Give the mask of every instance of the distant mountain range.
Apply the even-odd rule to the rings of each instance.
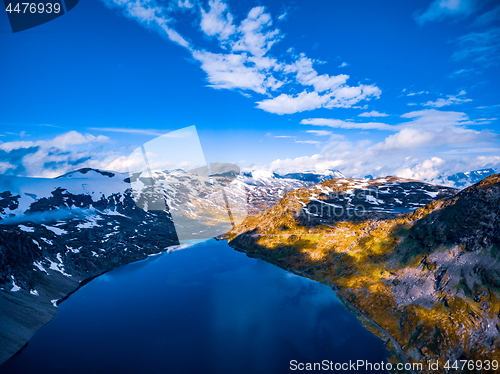
[[[257,179],[269,179],[273,178],[278,179],[289,179],[296,180],[304,182],[311,184],[315,184],[324,181],[337,178],[345,178],[344,174],[337,170],[326,170],[321,172],[313,171],[307,171],[297,172],[293,173],[281,174],[274,172],[268,172],[260,170],[252,170],[254,171],[244,172],[241,174],[245,177],[249,177]]]
[[[294,179],[315,184],[328,180],[339,178],[346,178],[340,171],[336,170],[327,170],[323,172],[307,171],[295,173],[290,173],[283,175],[274,174],[275,178]]]
[[[489,169],[484,169],[472,171],[457,173],[446,177],[445,180],[452,182],[454,186],[460,188],[469,186],[478,182],[491,175],[495,174],[497,171],[492,168],[487,168]]]

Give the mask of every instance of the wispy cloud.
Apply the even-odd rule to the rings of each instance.
[[[5,142],[0,144],[0,158],[2,162],[0,166],[0,173],[16,175],[39,176],[43,176],[47,177],[59,175],[79,167],[99,167],[107,164],[107,162],[101,163],[103,159],[102,144],[109,141],[108,137],[101,135],[96,136],[89,134],[84,134],[74,131],[70,131],[48,140],[30,141],[17,141]]]
[[[185,1],[179,0],[178,1],[178,7],[183,8],[189,8],[189,9],[193,7],[194,5],[188,0],[183,0]]]
[[[368,123],[359,123],[348,121],[341,120],[337,119],[315,118],[311,118],[307,119],[303,119],[300,123],[305,125],[324,126],[333,128],[350,129],[376,130],[382,130],[395,131],[398,129],[393,126],[387,124],[374,122]]]
[[[233,18],[226,4],[219,0],[211,0],[209,3],[209,12],[206,11],[200,6],[201,18],[200,26],[206,35],[211,36],[217,36],[219,40],[225,41],[236,32],[236,28],[233,24]]]
[[[276,138],[296,138],[296,136],[282,135],[278,136],[273,136]]]
[[[412,96],[425,94],[429,93],[426,91],[422,91],[418,92],[412,92],[407,94],[407,96]]]
[[[435,101],[429,101],[421,105],[425,106],[436,107],[438,108],[450,105],[454,105],[461,104],[463,103],[472,101],[472,99],[470,99],[459,97],[463,96],[467,93],[465,91],[461,91],[458,95],[455,96],[451,95],[447,95],[447,98],[439,98]]]
[[[418,11],[414,16],[415,20],[421,25],[433,21],[441,21],[447,18],[465,18],[472,14],[476,10],[477,0],[435,0],[423,11]]]
[[[271,113],[280,114],[289,114],[323,108],[347,108],[351,107],[362,100],[368,100],[371,98],[378,98],[382,92],[375,86],[369,86],[361,85],[356,87],[343,86],[335,90],[327,92],[326,94],[319,94],[316,92],[310,92],[304,91],[296,95],[282,94],[274,98],[257,102],[257,107]]]
[[[168,9],[163,7],[155,1],[147,0],[101,0],[108,6],[114,8],[118,8],[122,10],[123,14],[127,17],[135,20],[141,24],[158,31],[161,35],[165,36],[170,40],[186,48],[190,47],[189,42],[181,36],[178,32],[173,29],[172,25],[173,21],[166,13]]]
[[[471,68],[463,68],[465,69],[460,69],[456,70],[451,74],[448,76],[451,78],[455,78],[465,76],[467,76],[474,73],[478,73],[477,72],[475,69]]]
[[[361,117],[387,117],[388,115],[388,114],[377,112],[379,111],[372,110],[374,111],[366,112],[362,113],[357,116]]]
[[[500,59],[500,27],[496,27],[483,32],[471,32],[456,39],[457,49],[451,57],[455,60],[461,60],[468,59],[478,63],[482,63],[488,66],[493,65],[497,65]]]
[[[320,144],[322,143],[318,141],[306,140],[296,140],[295,143],[306,144],[313,144],[315,145]]]
[[[476,18],[472,25],[474,27],[487,26],[492,24],[495,22],[500,20],[500,5],[482,14]]]
[[[152,129],[144,129],[124,128],[120,128],[100,127],[89,127],[88,129],[90,130],[108,132],[112,132],[130,134],[136,134],[154,136],[160,136],[165,134],[165,131],[163,131]]]
[[[310,133],[316,136],[329,136],[333,134],[331,131],[323,130],[307,130],[306,133]]]

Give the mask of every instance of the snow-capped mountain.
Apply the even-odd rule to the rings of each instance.
[[[276,178],[282,178],[299,180],[305,182],[311,183],[312,184],[316,184],[328,180],[342,178],[346,178],[340,171],[336,170],[327,170],[322,172],[309,171],[305,171],[296,173],[289,173],[284,175],[280,175],[276,174]]]
[[[472,171],[457,173],[446,177],[446,181],[451,182],[455,187],[462,188],[469,186],[476,183],[489,176],[496,173],[496,170],[492,168],[487,168],[489,169],[484,169]]]
[[[243,173],[243,175],[260,179],[266,178],[287,179],[295,180],[305,182],[309,185],[319,183],[327,180],[339,178],[346,178],[340,171],[336,170],[326,170],[321,172],[313,171],[304,171],[292,173],[282,174],[267,171],[259,170],[254,170],[249,172]]]

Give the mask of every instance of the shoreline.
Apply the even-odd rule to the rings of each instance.
[[[347,300],[336,285],[332,281],[307,274],[302,271],[287,267],[274,261],[261,256],[251,254],[239,247],[229,245],[230,241],[228,239],[228,245],[235,250],[244,253],[249,257],[259,259],[271,264],[291,273],[326,285],[332,289],[339,300],[346,308],[348,311],[353,313],[362,323],[367,330],[373,333],[385,343],[384,339],[380,335],[384,335],[389,339],[396,350],[398,359],[404,364],[408,363],[406,356],[399,344],[392,335],[387,332],[384,328],[357,309],[352,303]],[[380,334],[376,334],[367,327],[365,323],[372,324]],[[405,372],[409,372],[413,374],[419,374],[412,370],[405,370]],[[391,353],[387,347],[387,344],[384,344],[390,355]]]

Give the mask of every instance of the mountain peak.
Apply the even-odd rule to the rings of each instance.
[[[82,168],[75,171],[69,172],[60,176],[59,176],[54,179],[67,178],[80,178],[84,175],[86,175],[86,177],[93,176],[97,174],[111,178],[115,176],[115,173],[92,168]]]

